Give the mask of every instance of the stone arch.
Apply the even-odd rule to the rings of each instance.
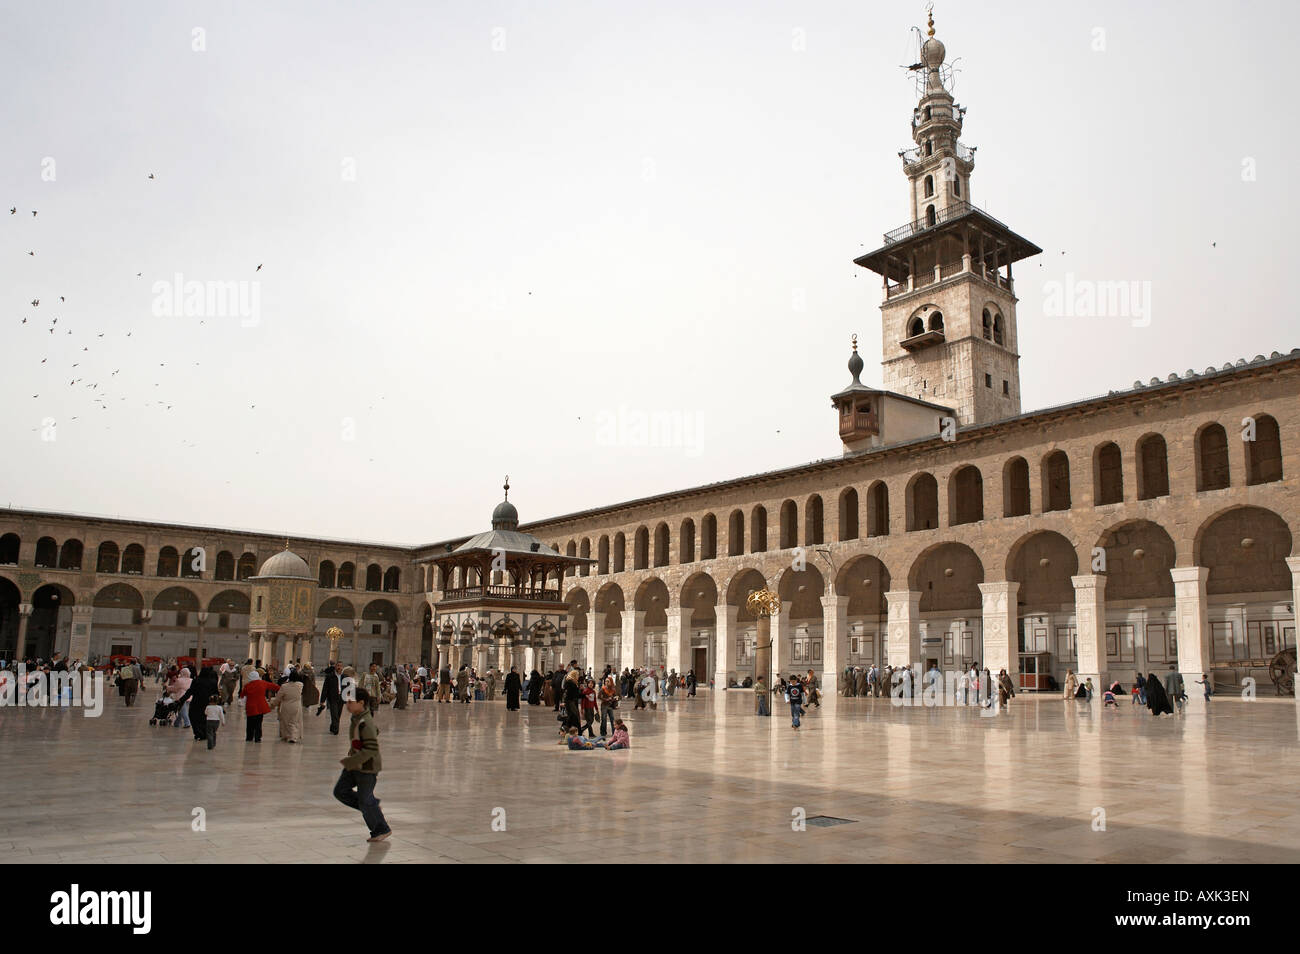
[[[1177,565],[1177,551],[1172,538],[1164,528],[1153,522],[1139,519],[1125,521],[1105,530],[1096,544],[1105,551],[1106,601],[1135,599],[1174,599],[1174,586],[1169,570]]]
[[[76,606],[76,597],[72,590],[58,583],[46,583],[36,588],[30,599],[33,609],[29,618],[26,641],[28,645],[34,644],[33,656],[48,659],[52,657],[58,632],[60,611],[65,607]]]
[[[718,554],[717,549],[717,516],[711,512],[705,514],[701,522],[701,559],[706,560],[716,559]]]
[[[201,604],[197,596],[188,588],[180,586],[172,586],[164,589],[153,598],[151,608],[155,610],[182,612],[198,612],[201,608]]]
[[[589,538],[584,537],[581,541],[579,547],[579,556],[584,559],[591,559],[591,542]],[[581,577],[588,577],[591,572],[591,568],[590,564],[583,563],[580,568],[579,573]]]
[[[216,594],[209,601],[207,609],[211,613],[226,614],[249,615],[251,607],[249,595],[243,591],[231,589],[227,589]]]
[[[946,542],[933,545],[917,556],[909,572],[909,589],[921,594],[919,612],[974,609],[982,610],[982,597],[977,585],[985,580],[982,562],[970,547],[963,543]]]
[[[400,620],[400,611],[395,603],[387,599],[374,599],[365,605],[362,611],[361,618],[365,620],[386,622],[395,626]]]
[[[859,539],[859,496],[857,490],[851,486],[841,491],[838,502],[838,519],[839,523],[837,538],[840,542]]]
[[[849,617],[876,616],[883,620],[887,615],[887,604],[884,594],[890,590],[891,578],[887,567],[877,556],[865,554],[848,561],[836,575],[835,590],[838,596],[848,598],[845,614]]]
[[[938,493],[937,482],[933,475],[927,472],[922,472],[913,476],[906,486],[906,528],[908,532],[932,529],[938,528]]]
[[[981,471],[975,465],[965,465],[956,469],[947,480],[949,496],[949,527],[982,521],[984,517],[984,487]]]
[[[172,578],[179,576],[180,557],[177,549],[171,546],[163,546],[159,552],[155,575],[159,577]]]
[[[251,552],[244,552],[241,556],[237,564],[237,581],[244,581],[255,575],[258,569],[257,556]]]
[[[1170,492],[1166,442],[1163,436],[1158,433],[1150,433],[1138,439],[1136,446],[1136,456],[1138,499],[1145,500],[1168,496]]]
[[[796,570],[792,567],[788,567],[781,576],[777,589],[783,603],[790,603],[789,616],[790,620],[823,620],[823,607],[821,601],[826,592],[825,579],[819,570],[811,564],[807,564],[803,570]]]
[[[92,606],[96,608],[140,610],[144,609],[144,599],[140,591],[126,583],[114,583],[100,589],[94,596],[92,600]]]
[[[320,563],[318,573],[318,583],[321,588],[330,589],[334,588],[336,579],[337,570],[333,561],[323,559]]]
[[[643,570],[649,567],[650,558],[649,529],[643,525],[636,530],[634,536],[634,545],[633,570]]]
[[[116,574],[119,568],[120,558],[119,548],[114,541],[102,541],[99,545],[97,552],[96,573]]]
[[[746,605],[747,597],[752,590],[766,588],[766,581],[761,571],[753,567],[742,567],[735,572],[729,581],[726,589],[727,599],[727,605],[738,607],[738,621],[755,621],[755,615]]]
[[[889,534],[890,519],[889,508],[889,493],[887,484],[880,479],[871,484],[868,490],[867,521],[867,537],[885,536]]]
[[[688,577],[681,587],[679,594],[680,607],[692,610],[691,623],[692,627],[714,625],[716,621],[716,607],[718,599],[718,589],[716,581],[709,573],[697,572]]]
[[[1227,488],[1231,483],[1231,477],[1226,430],[1220,423],[1213,421],[1203,425],[1196,431],[1194,441],[1197,482],[1197,491],[1201,492]]]
[[[121,573],[131,575],[143,575],[145,554],[144,547],[136,542],[127,546],[123,552],[121,564]]]
[[[39,538],[36,547],[34,565],[39,568],[55,568],[58,563],[58,547],[56,541],[51,537],[46,536]]]
[[[573,587],[566,596],[565,602],[569,604],[570,630],[570,635],[575,637],[579,633],[588,633],[588,615],[590,611],[590,599],[585,589],[581,587]]]
[[[389,567],[384,573],[383,584],[383,590],[386,592],[400,592],[400,568],[394,565]]]
[[[25,647],[17,646],[20,621],[19,607],[24,602],[22,594],[15,582],[0,575],[0,647],[8,648],[11,664],[25,657]]]
[[[1020,584],[1017,599],[1020,604],[1035,609],[1058,605],[1072,608],[1074,604],[1074,590],[1071,578],[1079,573],[1078,555],[1075,544],[1056,531],[1044,530],[1029,533],[1019,539],[1009,551],[1005,567],[1006,579]]]
[[[235,562],[233,554],[227,550],[221,550],[217,555],[214,566],[214,581],[235,581]],[[330,577],[331,581],[328,585],[333,587],[333,564],[326,561],[322,565],[322,586],[326,585],[323,581],[323,568],[327,563],[330,568]]]
[[[337,578],[337,588],[344,589],[355,589],[355,565],[350,561],[345,561],[339,566]]]
[[[365,590],[368,592],[381,592],[382,588],[383,576],[382,569],[378,563],[369,563],[366,569]]]
[[[21,538],[13,532],[0,535],[0,565],[17,565],[19,561]]]
[[[593,600],[593,613],[598,614],[603,614],[604,624],[603,629],[607,631],[612,630],[617,631],[621,629],[621,614],[626,607],[625,598],[622,588],[617,583],[609,582],[600,587],[597,591]]]
[[[573,558],[577,558],[577,545],[576,541],[571,539],[566,545],[564,550],[564,554],[569,557]],[[564,568],[563,576],[568,577],[574,577],[576,574],[576,566],[570,566]]]
[[[599,538],[597,550],[597,570],[599,575],[607,575],[610,571],[610,542],[609,537],[606,533]]]
[[[1095,448],[1093,456],[1094,490],[1094,505],[1099,506],[1120,503],[1124,500],[1122,454],[1118,444],[1113,441],[1108,441],[1100,444]]]
[[[1225,509],[1208,518],[1197,531],[1193,552],[1194,564],[1208,568],[1207,593],[1213,595],[1283,591],[1292,592],[1292,577],[1284,559],[1292,554],[1293,536],[1284,519],[1270,509],[1246,505]]]
[[[613,549],[613,567],[612,572],[617,573],[625,572],[626,558],[626,539],[624,533],[620,531],[615,534]]]
[[[203,574],[203,563],[206,557],[201,547],[190,547],[183,553],[180,564],[180,577],[188,579],[201,579]]]
[[[824,544],[824,507],[822,497],[817,494],[811,494],[805,503],[804,532],[804,540],[805,546],[819,546]]]
[[[793,500],[788,499],[781,503],[779,521],[779,544],[778,549],[788,549],[798,546],[798,508]]]
[[[658,577],[653,576],[645,579],[639,584],[634,596],[634,607],[636,611],[645,613],[644,626],[648,628],[667,626],[667,610],[669,599],[669,591],[663,580]]]
[[[350,621],[356,619],[357,615],[353,603],[349,600],[340,596],[335,596],[327,599],[321,603],[316,613],[316,617],[323,619],[346,620]]]

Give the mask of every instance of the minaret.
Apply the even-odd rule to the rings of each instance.
[[[1042,250],[970,203],[975,150],[959,141],[966,110],[955,102],[948,87],[944,44],[936,37],[932,14],[917,64],[920,98],[910,120],[915,149],[900,153],[909,190],[910,222],[885,234],[882,247],[854,261],[882,276],[882,377],[885,390],[954,408],[959,425],[970,425],[1019,415],[1020,402],[1014,284],[1011,264]]]

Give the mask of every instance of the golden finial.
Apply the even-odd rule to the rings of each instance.
[[[857,350],[858,335],[855,333],[851,335],[852,347],[853,352],[856,352]]]
[[[509,482],[509,478],[506,474],[503,488],[505,493],[505,499],[508,500]]]
[[[926,4],[926,9],[928,17],[928,37],[934,37],[935,35],[933,12],[933,3],[931,2]]]
[[[289,540],[286,536],[286,538],[284,546],[284,550],[287,551],[289,550]]]

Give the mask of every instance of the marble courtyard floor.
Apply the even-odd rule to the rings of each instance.
[[[243,742],[243,716],[233,709],[212,753],[186,729],[149,727],[155,693],[149,690],[131,710],[113,694],[100,718],[84,718],[80,711],[0,709],[3,768],[0,784],[0,861],[14,862],[609,862],[1300,862],[1300,750],[1295,700],[1215,698],[1208,713],[1156,720],[1126,702],[1117,711],[1061,701],[1058,696],[1022,697],[997,718],[982,718],[976,709],[896,709],[886,700],[848,699],[809,714],[796,734],[783,706],[768,720],[752,716],[752,693],[733,691],[672,700],[656,711],[619,710],[631,727],[631,751],[577,753],[557,746],[554,712],[539,706],[507,714],[503,702],[382,708],[379,715],[384,766],[377,790],[395,836],[385,846],[367,846],[361,817],[330,797],[347,738],[328,735],[328,716],[306,715],[306,739],[295,746],[278,741],[275,717],[268,716],[262,745]],[[796,811],[851,820],[846,824],[792,831]],[[493,831],[494,809],[504,809],[505,831]],[[192,830],[196,807],[206,815],[206,830]],[[1104,810],[1105,831],[1093,829]]]

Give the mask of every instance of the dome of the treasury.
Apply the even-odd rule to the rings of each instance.
[[[305,560],[286,548],[268,559],[262,566],[258,574],[259,577],[302,578],[300,579],[315,580]]]

